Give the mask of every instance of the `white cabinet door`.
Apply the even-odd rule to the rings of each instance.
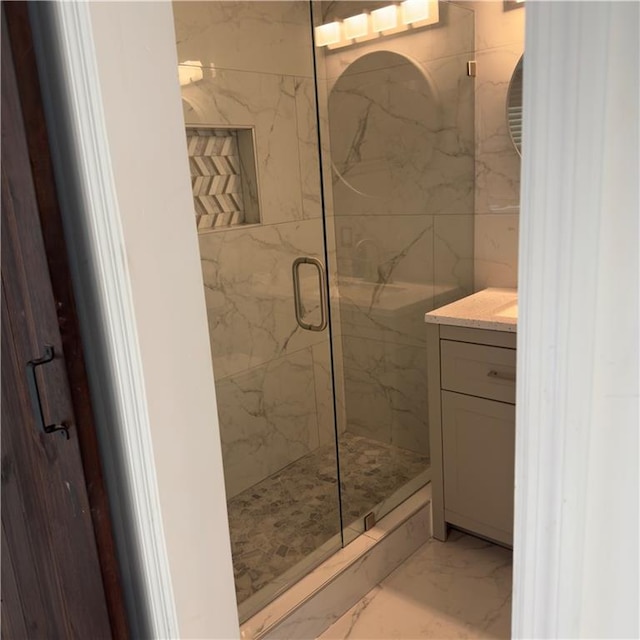
[[[442,390],[442,409],[445,519],[449,522],[507,544],[512,545],[513,525],[514,463],[515,443],[515,405],[483,399]]]

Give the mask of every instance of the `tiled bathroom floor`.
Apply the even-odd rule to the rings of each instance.
[[[336,484],[335,446],[329,445],[320,448],[231,499],[228,503],[229,520],[236,587],[238,602],[242,602],[299,562],[339,532],[340,525]],[[340,447],[343,494],[343,505],[346,521],[350,522],[362,516],[400,487],[423,471],[428,465],[428,459],[416,453],[365,438],[345,433],[340,436]]]
[[[445,639],[510,638],[512,551],[474,537],[453,531],[446,543],[430,540],[323,633],[318,640],[413,640],[429,638]]]

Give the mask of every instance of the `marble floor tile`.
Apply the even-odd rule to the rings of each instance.
[[[510,638],[512,551],[474,537],[453,531],[445,543],[431,539],[322,634],[318,640],[352,639],[357,640],[409,640],[429,638],[447,639],[452,638]]]
[[[335,445],[331,444],[321,447],[227,501],[237,600],[241,603],[305,560],[313,552],[340,532]],[[342,505],[345,523],[360,518],[426,468],[428,461],[424,456],[366,438],[346,433],[340,435],[341,477],[343,490]]]

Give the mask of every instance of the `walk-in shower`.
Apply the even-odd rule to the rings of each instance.
[[[451,3],[440,3],[437,23],[380,32],[334,46],[314,46],[314,28],[386,6],[391,2],[243,2],[223,1],[174,3],[176,35],[194,201],[194,231],[198,233],[220,425],[236,586],[241,618],[246,618],[355,536],[428,481],[429,464],[424,313],[472,291],[474,152],[473,80],[467,74],[467,63],[474,46],[473,13]]]

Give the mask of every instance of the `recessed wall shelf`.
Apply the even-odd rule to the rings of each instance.
[[[199,232],[215,229],[260,223],[260,214],[254,144],[254,133],[252,128],[235,128],[207,127],[199,125],[186,128],[190,171],[197,228]]]

